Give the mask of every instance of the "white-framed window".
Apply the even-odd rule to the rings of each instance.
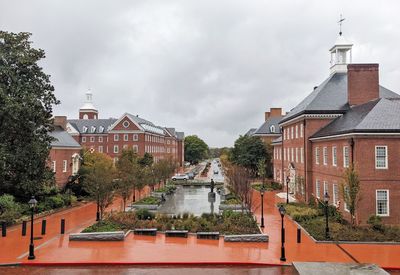
[[[133,134],[133,141],[138,141],[138,134]]]
[[[291,139],[294,139],[294,128],[292,125],[291,130]]]
[[[124,134],[124,141],[128,141],[129,139],[129,135],[128,134]]]
[[[300,162],[303,163],[304,163],[304,149],[302,146],[300,149]]]
[[[335,183],[332,185],[333,189],[332,195],[333,197],[333,204],[337,206],[339,201],[339,193],[338,184]]]
[[[344,210],[348,212],[351,210],[349,209],[347,204],[344,198],[343,197],[344,206]],[[349,192],[348,186],[344,186],[344,190],[345,194],[348,194]]]
[[[296,146],[295,151],[295,160],[297,164],[298,162],[298,149]]]
[[[119,153],[119,149],[118,145],[114,145],[114,149],[113,152],[115,153]]]
[[[378,169],[388,169],[388,163],[387,159],[388,157],[387,150],[387,146],[375,146],[375,168]]]
[[[294,159],[294,148],[291,148],[291,160],[293,163]]]
[[[283,130],[283,140],[286,140],[286,131],[287,133],[286,129],[283,128],[282,132]]]
[[[283,158],[284,156],[284,161],[286,161],[286,149],[285,147],[283,151],[284,155]]]
[[[101,153],[103,153],[103,146],[99,146],[98,148],[98,152]]]
[[[103,126],[99,126],[99,133],[103,133],[104,131],[104,127]]]
[[[315,150],[315,163],[318,164],[319,164],[319,159],[320,155],[319,151],[319,147],[316,147]]]
[[[68,164],[67,160],[63,160],[63,171],[62,169],[63,173],[67,172],[67,164]]]
[[[85,143],[86,141],[86,137],[82,137],[82,143]]]
[[[95,126],[91,126],[91,133],[95,133],[96,129],[96,127]]]
[[[133,145],[133,151],[137,153],[138,151],[138,145]]]
[[[275,126],[273,125],[270,126],[270,131],[271,133],[275,133]]]
[[[376,215],[381,216],[389,216],[389,190],[376,190]]]
[[[323,147],[323,164],[326,165],[328,164],[328,152],[327,147]]]
[[[320,198],[320,184],[319,180],[316,180],[316,187],[315,192],[316,198]]]
[[[114,134],[114,141],[119,141],[119,135],[118,134]]]
[[[347,168],[348,166],[349,168],[349,148],[348,146],[344,146],[343,149],[343,167]]]
[[[84,114],[83,117],[83,119],[88,119],[88,115],[86,114]]]
[[[55,174],[56,170],[56,161],[53,161],[52,164],[52,170]]]
[[[93,142],[91,143],[95,142],[95,137],[93,136],[90,137],[90,142]]]
[[[301,139],[303,136],[303,132],[304,128],[303,130],[303,124],[300,124],[300,135]]]
[[[332,148],[332,164],[333,166],[337,166],[337,148],[338,147],[334,146]]]
[[[101,136],[98,137],[98,142],[103,142],[103,137]]]
[[[327,192],[329,195],[329,189],[328,182],[326,181],[324,181],[323,191],[323,195],[325,195]]]
[[[82,130],[84,134],[85,133],[88,131],[88,127],[87,126],[83,126]]]
[[[295,128],[295,137],[297,140],[298,136],[298,125],[296,125]]]

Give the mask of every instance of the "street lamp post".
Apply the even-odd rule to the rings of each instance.
[[[31,260],[35,259],[34,251],[33,234],[33,229],[34,211],[37,204],[37,201],[34,196],[32,196],[28,203],[31,209],[31,232],[30,237],[29,254],[28,259]]]
[[[99,199],[99,194],[97,194],[97,208],[96,217],[96,221],[99,221],[100,219],[100,211],[99,202],[100,204]]]
[[[280,260],[282,261],[286,261],[285,253],[285,249],[284,245],[285,241],[285,237],[284,220],[284,216],[286,211],[283,205],[282,204],[279,208],[279,210],[281,217],[281,255]]]
[[[287,194],[286,203],[289,204],[289,185],[290,179],[288,175],[286,179],[287,189]]]
[[[328,215],[328,204],[330,197],[328,193],[329,192],[325,192],[324,196],[325,210],[326,225],[325,230],[325,238],[328,239],[329,239],[329,232]]]
[[[265,188],[264,190],[264,186],[263,184],[260,190],[261,198],[261,226],[259,227],[264,228],[264,203],[263,199],[264,195]]]

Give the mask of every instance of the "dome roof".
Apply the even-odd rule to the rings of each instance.
[[[91,102],[87,102],[79,109],[82,110],[97,110]]]

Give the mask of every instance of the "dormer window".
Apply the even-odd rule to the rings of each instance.
[[[86,133],[88,129],[86,126],[83,126],[82,131],[84,133]]]
[[[91,132],[94,133],[96,131],[96,127],[94,126],[91,127]]]
[[[271,133],[275,133],[275,126],[273,125],[270,126],[270,131]]]
[[[99,127],[99,132],[102,133],[104,132],[104,127],[102,126]]]

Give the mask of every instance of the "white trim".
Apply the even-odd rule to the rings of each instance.
[[[56,162],[54,159],[52,162],[52,170],[55,174],[56,172]]]
[[[388,189],[377,189],[375,190],[376,192],[375,202],[376,206],[376,215],[378,216],[385,217],[389,217],[390,215],[390,207],[389,209],[390,202],[389,204],[390,200],[390,196],[389,198],[390,190]],[[377,195],[378,191],[386,191],[387,193],[387,214],[378,214],[378,210]]]
[[[109,128],[110,129],[109,132],[113,130],[112,129],[120,123],[125,117],[129,120],[136,126],[143,131],[145,130],[137,123],[131,119],[130,118],[128,113],[124,113],[117,121],[112,124]]]
[[[62,172],[65,173],[66,173],[68,168],[67,169],[68,165],[68,161],[67,160],[63,160],[63,167]]]
[[[337,146],[332,146],[332,164],[335,168],[337,165]]]
[[[315,193],[316,198],[320,198],[320,182],[317,178],[316,180]]]
[[[388,146],[386,145],[375,145],[375,169],[381,170],[386,169],[388,169]],[[380,147],[385,148],[385,166],[383,167],[377,167],[377,148]]]
[[[134,134],[146,133],[144,131],[136,130],[115,130],[111,131],[108,131],[108,133],[113,134],[125,134],[125,133],[129,134],[133,133]]]
[[[328,148],[329,147],[325,146],[323,148],[323,165],[326,165],[324,166],[328,165]]]
[[[336,138],[354,136],[377,136],[381,135],[386,136],[400,136],[400,133],[383,133],[378,132],[374,133],[351,133],[335,135],[327,136],[323,137],[311,138],[308,140],[312,141],[316,141],[326,139]]]
[[[283,126],[296,122],[305,118],[310,119],[327,119],[336,118],[341,116],[344,114],[302,114],[302,115],[295,117],[289,120],[282,123],[279,123],[279,126]]]
[[[344,147],[343,145],[343,166],[344,168],[348,168],[350,163],[350,157],[349,146],[345,145]],[[347,162],[346,159],[346,148],[347,150]]]

